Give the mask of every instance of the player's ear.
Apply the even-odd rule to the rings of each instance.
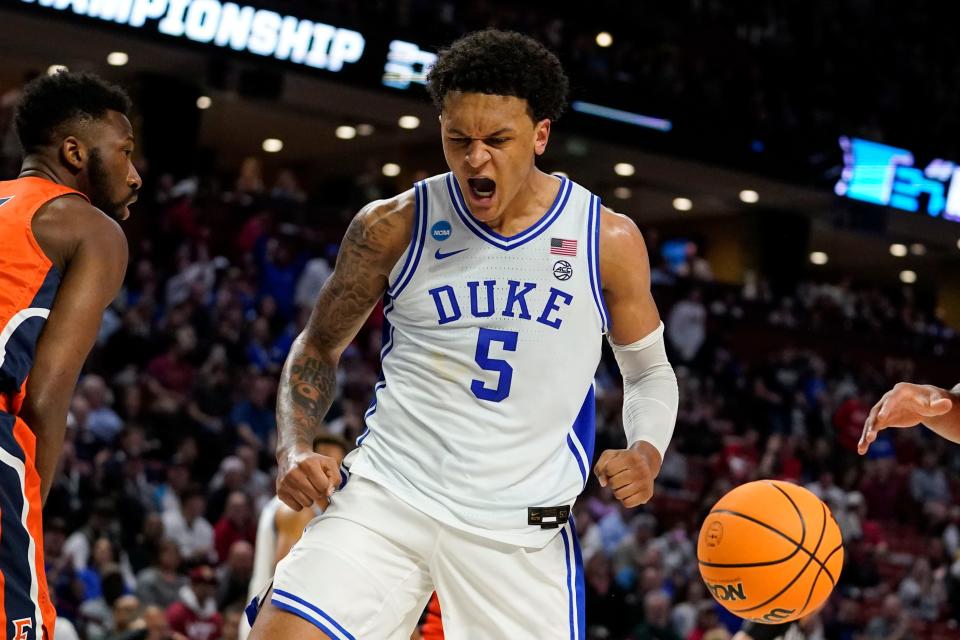
[[[60,155],[64,163],[76,173],[82,171],[87,161],[89,151],[84,143],[79,140],[76,136],[68,136],[62,140],[60,148]]]
[[[541,155],[545,152],[549,138],[551,127],[551,123],[550,119],[543,119],[535,124],[535,138],[534,142],[536,155]]]

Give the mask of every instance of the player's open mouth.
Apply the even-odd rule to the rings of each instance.
[[[468,178],[468,184],[472,195],[479,200],[486,200],[492,198],[496,189],[496,184],[494,180],[484,177],[476,177],[474,178]]]

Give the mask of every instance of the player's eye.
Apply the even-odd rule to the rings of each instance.
[[[508,142],[509,138],[497,137],[487,139],[488,144],[495,146],[500,146]]]

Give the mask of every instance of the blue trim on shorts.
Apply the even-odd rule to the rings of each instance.
[[[570,556],[570,546],[567,535],[566,529],[560,531],[564,546],[564,554],[566,570],[565,574],[566,578],[565,585],[568,592],[568,619],[570,638],[572,640],[577,640],[577,636],[575,635],[574,624],[573,594],[570,590],[570,579],[571,575]]]
[[[246,607],[244,611],[245,616],[250,627],[252,628],[259,613],[259,605],[258,598],[254,597]]]
[[[348,631],[327,614],[318,607],[288,592],[274,588],[274,593],[296,602],[318,614],[334,627],[344,636],[349,640],[357,640]],[[278,602],[272,598],[270,602],[274,605],[296,614],[313,623],[320,628],[329,636],[335,639],[336,634],[331,632],[324,624],[307,613]]]
[[[301,610],[275,600],[271,600],[273,606],[281,610],[297,616],[309,622],[317,627],[332,640],[339,640],[339,636],[321,622],[320,620]]]
[[[566,585],[568,592],[568,613],[570,640],[585,640],[586,636],[585,611],[585,585],[582,555],[572,515],[567,522],[569,526],[561,530],[561,537],[564,543],[566,571]],[[575,565],[571,568],[570,557],[571,540],[574,553]],[[570,591],[571,571],[576,572],[573,576],[574,584],[574,589]],[[575,606],[577,615],[573,615]],[[576,627],[574,622],[576,616]]]
[[[585,582],[585,576],[583,558],[578,535],[573,517],[569,517],[570,533],[573,543],[576,566],[577,571],[575,579],[577,615],[579,630],[579,634],[578,638],[586,639],[586,623],[585,600],[586,595]]]

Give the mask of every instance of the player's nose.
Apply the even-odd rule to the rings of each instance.
[[[127,177],[127,183],[130,188],[134,191],[138,191],[142,186],[142,179],[137,170],[135,166],[131,162],[130,166],[130,170]]]
[[[467,150],[466,159],[468,164],[474,168],[479,168],[490,159],[490,154],[486,147],[482,141],[476,140],[471,143]]]

